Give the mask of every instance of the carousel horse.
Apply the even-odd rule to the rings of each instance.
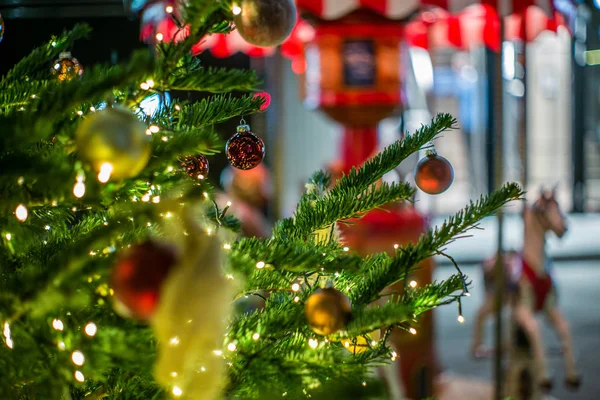
[[[532,365],[538,384],[545,389],[551,389],[551,381],[548,375],[542,339],[541,327],[535,317],[536,313],[543,312],[560,340],[564,360],[565,382],[568,388],[578,388],[581,382],[576,367],[570,330],[567,321],[558,307],[556,286],[550,272],[550,264],[545,254],[546,233],[552,231],[558,238],[562,238],[567,231],[567,222],[555,198],[555,191],[546,191],[542,189],[541,197],[530,207],[526,207],[523,212],[524,230],[523,249],[521,253],[509,252],[503,255],[505,283],[505,300],[511,306],[513,322],[526,337],[532,356]],[[484,319],[495,311],[494,280],[494,268],[496,261],[494,257],[483,264],[483,268],[486,296],[476,315],[472,351],[476,358],[484,357],[487,353],[482,345]]]

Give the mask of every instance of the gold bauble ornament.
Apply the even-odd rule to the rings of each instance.
[[[296,23],[296,8],[293,0],[241,0],[238,5],[234,9],[234,20],[236,27],[242,38],[249,43],[257,46],[266,47],[276,46],[282,43],[291,33]]]
[[[90,163],[97,172],[109,170],[109,177],[116,179],[131,178],[140,173],[146,165],[150,157],[151,151],[151,137],[146,134],[146,126],[133,114],[128,109],[121,107],[114,107],[99,111],[86,118],[76,131],[76,139],[77,149],[80,157]]]
[[[319,289],[310,295],[305,304],[305,315],[308,323],[312,330],[316,333],[323,336],[330,335],[346,327],[351,317],[351,303],[347,296],[341,292],[333,288],[327,288],[323,289]]]
[[[353,339],[349,338],[343,339],[342,343],[347,350],[354,354],[359,354],[364,352],[368,349],[372,347],[376,346],[381,337],[380,330],[376,330],[367,335],[359,336]]]
[[[70,52],[61,52],[57,60],[54,61],[51,71],[56,77],[59,81],[66,81],[81,77],[84,71],[82,66],[78,60],[72,56]]]

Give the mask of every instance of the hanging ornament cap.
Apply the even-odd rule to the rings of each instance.
[[[238,125],[237,130],[238,133],[246,132],[250,132],[250,126],[247,124],[240,124],[242,125]]]

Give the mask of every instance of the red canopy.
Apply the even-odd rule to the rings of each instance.
[[[416,12],[430,6],[438,7],[453,13],[458,12],[469,6],[479,4],[488,6],[498,11],[504,3],[508,3],[508,10],[503,10],[505,15],[522,12],[530,6],[538,6],[550,16],[555,10],[552,0],[297,0],[296,4],[300,11],[309,13],[323,19],[331,20],[340,18],[349,13],[358,9],[369,9],[392,19],[406,19]]]
[[[497,51],[500,46],[498,13],[496,8],[498,0],[297,0],[298,9],[302,12],[307,12],[324,19],[333,19],[341,17],[360,8],[366,8],[382,14],[391,19],[405,19],[420,9],[424,11],[405,25],[406,43],[427,49],[445,47],[454,47],[464,49],[478,45],[485,45]],[[552,7],[552,0],[508,0],[514,13],[505,18],[505,31],[507,40],[522,39],[532,41],[544,30],[556,31],[557,27],[565,24],[564,18]],[[175,0],[163,0],[152,4],[143,11],[141,37],[146,42],[155,40],[157,34],[162,35],[161,40],[167,41],[176,40],[178,35],[187,35],[186,29],[179,30],[165,9],[174,4]],[[233,31],[230,35],[209,35],[194,47],[196,53],[209,49],[215,57],[227,57],[241,51],[253,57],[264,57],[274,53],[276,48],[264,48],[251,45],[244,41],[237,32]],[[301,18],[288,40],[281,45],[281,54],[293,60],[293,71],[300,73],[304,70],[303,45],[314,37],[314,29]],[[527,7],[535,4],[539,7]]]
[[[466,49],[473,46],[484,45],[495,50],[500,48],[500,36],[498,27],[499,21],[498,15],[494,9],[486,4],[478,6],[471,6],[456,14],[452,14],[439,8],[426,11],[422,13],[414,20],[406,24],[405,30],[406,40],[410,45],[428,49],[446,47],[452,47]],[[538,7],[530,7],[522,12],[505,17],[505,40],[525,40],[529,42],[535,40],[540,33],[546,30],[556,32],[558,26],[565,26],[564,18],[555,10],[553,17],[549,17]]]

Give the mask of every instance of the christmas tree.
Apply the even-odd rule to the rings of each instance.
[[[318,398],[352,386],[352,398],[369,397],[373,368],[396,359],[386,340],[393,327],[416,333],[419,315],[440,305],[461,300],[468,292],[468,279],[459,271],[448,280],[406,290],[400,295],[382,297],[381,292],[389,285],[403,281],[422,259],[444,254],[444,246],[478,225],[478,221],[523,194],[518,186],[511,183],[471,204],[412,244],[398,247],[394,256],[378,254],[363,258],[344,247],[337,234],[337,224],[363,216],[368,211],[411,198],[416,190],[406,183],[381,184],[381,178],[411,154],[429,145],[439,133],[452,128],[457,121],[443,114],[333,183],[328,173],[316,172],[311,178],[293,216],[277,222],[270,238],[239,238],[234,234],[240,225],[224,204],[216,204],[213,188],[204,179],[208,169],[206,156],[220,152],[224,145],[214,129],[215,123],[258,112],[266,99],[252,95],[260,83],[253,71],[208,68],[189,55],[191,47],[207,34],[230,32],[235,11],[229,2],[193,0],[181,9],[187,35],[176,43],[160,43],[151,51],[136,51],[125,65],[83,68],[67,53],[75,40],[85,37],[90,30],[82,24],[41,46],[17,64],[0,80],[0,189],[2,193],[0,263],[0,320],[4,346],[0,346],[0,399],[153,399],[175,397],[191,399]],[[232,164],[246,169],[262,159],[262,143],[243,124],[229,142],[227,156]],[[198,104],[173,100],[152,114],[142,108],[144,98],[176,90],[216,93]],[[252,140],[252,146],[235,146],[235,139]],[[235,90],[249,94],[236,97],[225,93]]]

